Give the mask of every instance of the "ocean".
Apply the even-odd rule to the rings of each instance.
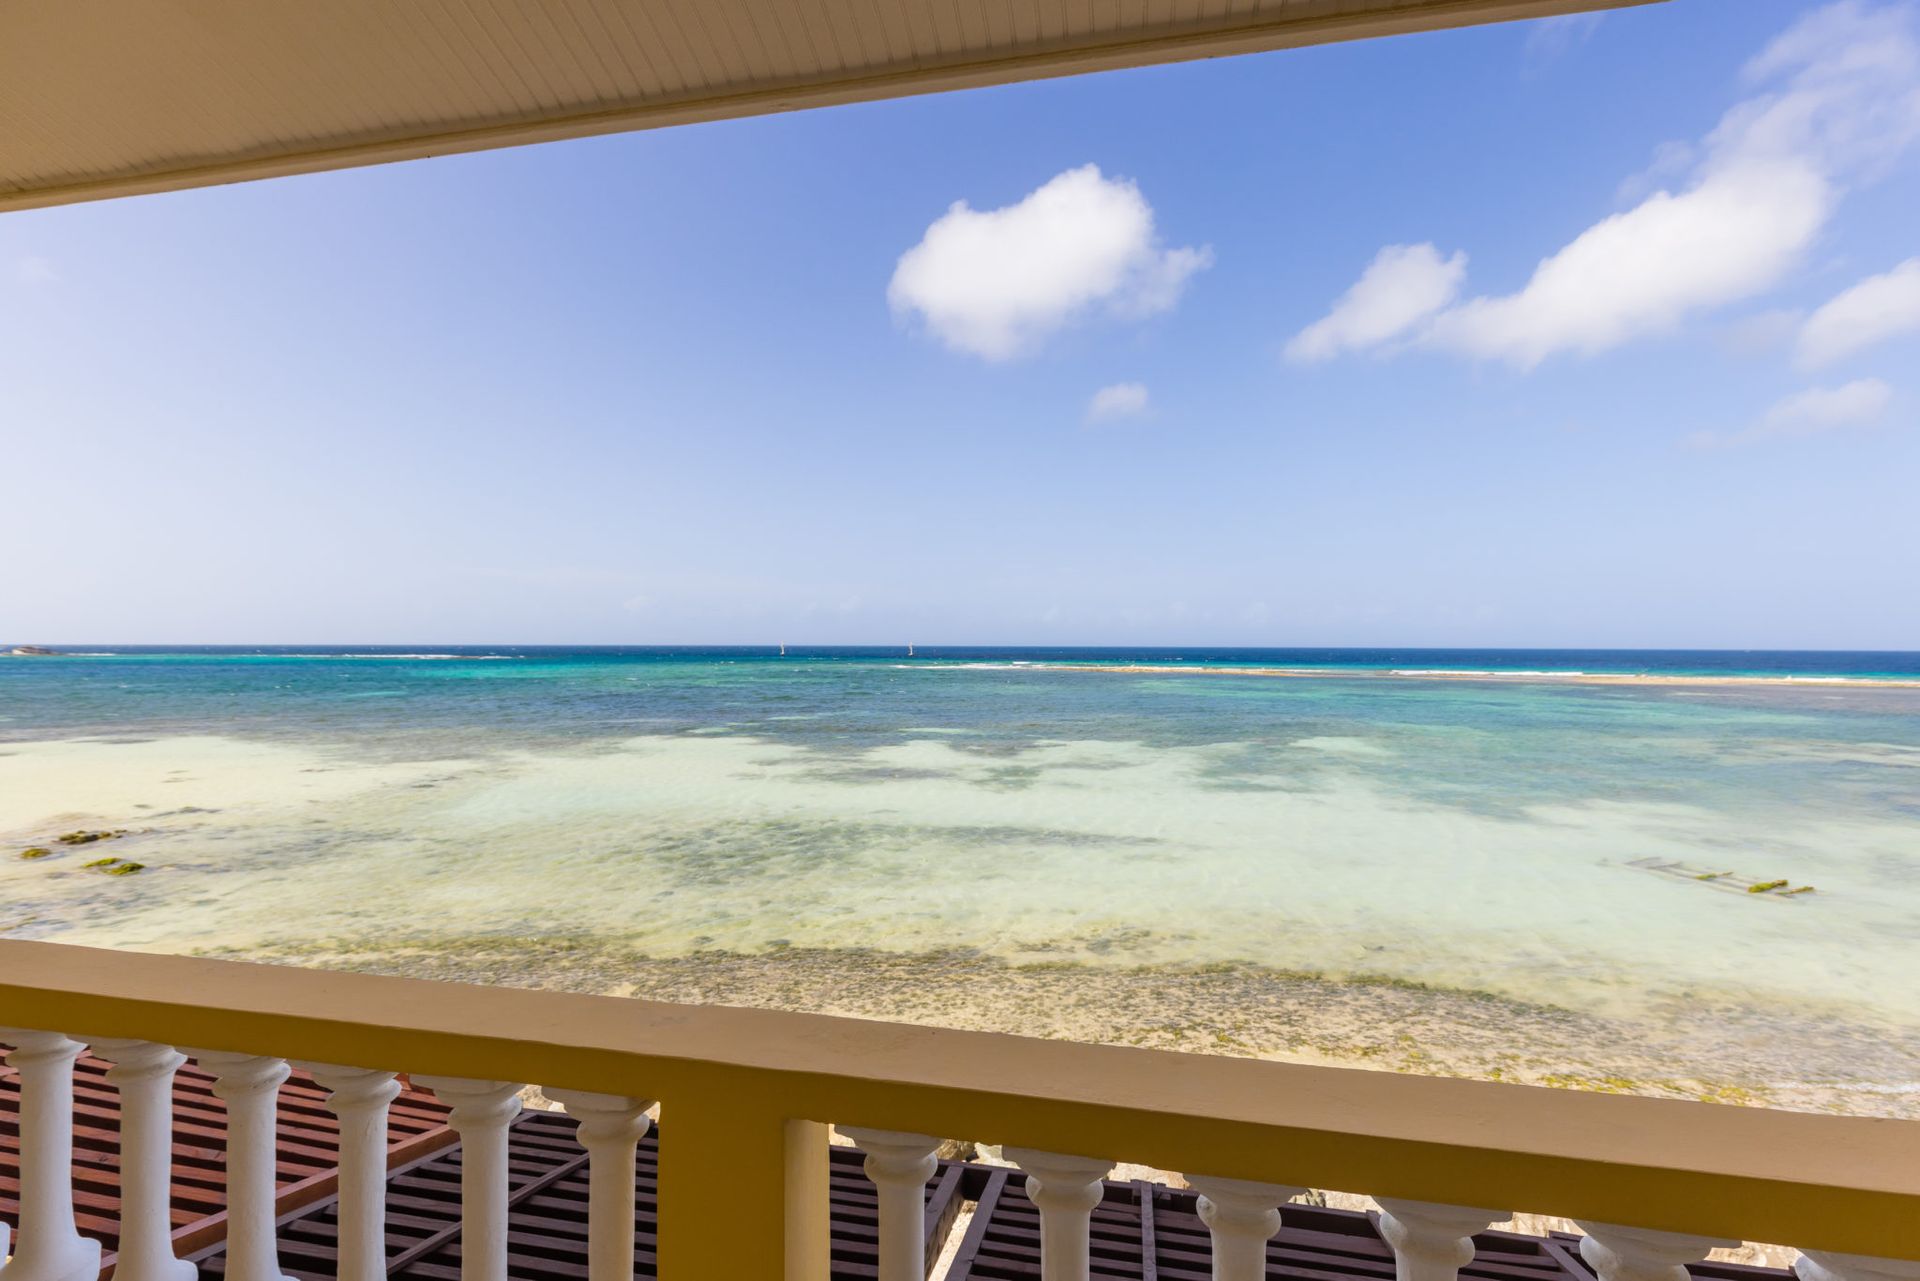
[[[402,647],[149,648],[88,645],[58,657],[0,658],[0,935],[961,1024],[1086,1039],[1899,1115],[1920,1115],[1920,653],[1449,650],[957,649]],[[73,830],[122,833],[84,845],[57,842]]]

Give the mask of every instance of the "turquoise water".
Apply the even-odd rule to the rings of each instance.
[[[0,839],[25,849],[72,828],[126,829],[126,837],[33,860],[0,857],[0,931],[120,946],[316,958],[525,949],[529,981],[549,981],[532,957],[543,946],[687,974],[707,957],[829,967],[836,954],[1068,971],[1136,985],[1198,970],[1411,984],[1538,1004],[1671,1038],[1703,1017],[1894,1049],[1870,1088],[1904,1088],[1900,1060],[1920,1041],[1920,687],[1920,655],[1451,651],[797,651],[349,649],[133,651],[0,661]],[[1587,683],[1561,678],[1458,679],[1463,671],[1781,677],[1776,683]],[[103,852],[144,864],[137,875],[110,879],[82,865]],[[1111,1035],[1095,998],[1069,1034]],[[1741,888],[1776,879],[1814,890],[1788,899]]]
[[[539,751],[693,733],[747,734],[850,762],[870,750],[963,733],[968,754],[1014,760],[1040,743],[1089,741],[1221,750],[1204,781],[1213,788],[1286,786],[1313,772],[1291,748],[1304,739],[1349,737],[1370,763],[1345,753],[1338,768],[1393,782],[1394,788],[1492,814],[1558,801],[1672,801],[1740,810],[1867,805],[1913,819],[1916,784],[1881,749],[1920,748],[1920,690],[1769,687],[1639,687],[1329,679],[1253,683],[1158,673],[1091,678],[1078,667],[1112,664],[1270,667],[1328,672],[1485,671],[1920,679],[1920,654],[1435,650],[923,650],[909,663],[903,649],[810,651],[639,649],[290,649],[119,650],[109,656],[0,663],[0,742],[93,735],[207,734],[347,746],[380,760],[516,748]]]

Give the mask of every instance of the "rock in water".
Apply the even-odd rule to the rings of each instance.
[[[73,846],[93,843],[99,841],[112,839],[125,834],[121,831],[93,831],[80,830],[59,835],[55,839],[58,844]]]

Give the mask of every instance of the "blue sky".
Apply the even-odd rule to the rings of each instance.
[[[1912,4],[1816,6],[1772,0],[1678,0],[1642,9],[1102,75],[0,216],[0,472],[9,520],[0,572],[0,641],[161,642],[1485,644],[1912,648],[1920,645],[1920,14]]]

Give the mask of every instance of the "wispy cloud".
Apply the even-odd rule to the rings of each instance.
[[[1731,355],[1749,359],[1773,357],[1792,348],[1805,321],[1805,313],[1791,308],[1773,308],[1745,315],[1728,323],[1719,335],[1720,346]]]
[[[1768,46],[1745,70],[1753,92],[1732,107],[1699,146],[1680,151],[1669,145],[1657,167],[1691,166],[1680,190],[1656,190],[1631,208],[1604,218],[1540,262],[1525,285],[1511,294],[1478,296],[1435,312],[1407,336],[1411,341],[1474,358],[1502,360],[1527,369],[1560,352],[1594,353],[1674,328],[1692,314],[1762,293],[1785,277],[1824,228],[1851,181],[1869,177],[1920,135],[1920,44],[1915,44],[1912,5],[1873,10],[1848,0],[1809,14]],[[1336,318],[1331,314],[1295,338],[1301,343]],[[1393,330],[1371,345],[1402,336]]]
[[[455,572],[473,577],[530,587],[568,587],[582,585],[618,585],[637,581],[640,576],[632,572],[591,566],[569,565],[496,566],[474,565],[457,567]]]
[[[1015,204],[980,212],[961,200],[929,226],[920,242],[900,256],[887,293],[896,315],[919,317],[929,331],[952,348],[995,361],[1035,352],[1056,331],[1100,309],[1125,318],[1140,318],[1174,307],[1190,277],[1213,262],[1210,248],[1164,248],[1158,237],[1152,208],[1133,181],[1105,176],[1092,164],[1062,172]]]
[[[1598,12],[1557,16],[1534,20],[1529,26],[1523,47],[1523,61],[1528,74],[1538,74],[1588,39],[1599,26],[1604,16]]]
[[[1700,432],[1689,443],[1702,448],[1724,448],[1755,444],[1771,440],[1809,437],[1873,425],[1882,419],[1892,397],[1892,388],[1881,379],[1865,378],[1830,388],[1814,387],[1774,403],[1753,426],[1741,431],[1726,433]]]
[[[57,282],[60,278],[59,273],[51,261],[39,255],[24,255],[15,260],[13,273],[17,281],[24,284],[43,284]]]
[[[1150,402],[1148,389],[1142,382],[1128,382],[1106,386],[1094,393],[1086,409],[1084,419],[1089,424],[1098,424],[1124,418],[1141,417],[1149,412]]]
[[[1697,165],[1700,155],[1694,144],[1680,140],[1670,140],[1657,145],[1647,166],[1620,183],[1615,198],[1621,203],[1637,204],[1649,195],[1677,181],[1684,182]]]
[[[1444,258],[1431,243],[1393,246],[1382,248],[1354,285],[1335,302],[1329,314],[1297,334],[1285,348],[1288,359],[1298,362],[1324,361],[1346,351],[1374,347],[1397,338],[1453,301],[1465,276],[1467,260],[1463,252]]]
[[[1796,357],[1802,367],[1815,368],[1828,365],[1895,336],[1920,329],[1920,257],[1908,259],[1886,273],[1867,277],[1839,294],[1813,312],[1800,332]]]

